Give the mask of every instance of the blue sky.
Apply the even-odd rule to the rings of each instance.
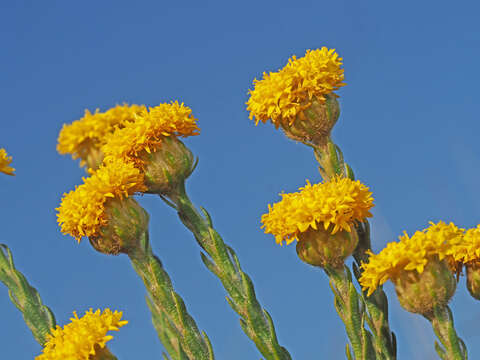
[[[274,317],[280,343],[297,359],[344,359],[345,336],[343,326],[335,313],[326,275],[296,258],[294,246],[281,247],[260,229],[260,217],[281,191],[294,191],[308,179],[314,183],[320,180],[312,152],[304,146],[287,139],[271,125],[256,125],[248,119],[245,103],[254,78],[282,67],[290,56],[323,46],[335,48],[344,59],[346,86],[339,91],[342,114],[332,134],[359,178],[370,187],[374,194],[373,247],[377,251],[401,234],[426,227],[429,221],[452,221],[465,228],[479,224],[480,200],[478,185],[480,170],[478,103],[480,32],[478,2],[414,1],[391,2],[381,1],[174,1],[111,1],[26,1],[4,2],[0,5],[0,101],[3,108],[0,123],[0,143],[14,159],[17,177],[0,176],[0,240],[12,249],[17,266],[39,291],[45,303],[53,309],[60,325],[66,323],[74,310],[82,313],[91,307],[123,310],[130,323],[119,331],[109,346],[120,359],[159,359],[162,349],[153,329],[144,299],[145,291],[125,256],[109,257],[95,252],[86,240],[79,244],[60,233],[54,213],[62,195],[81,182],[84,171],[71,158],[55,153],[56,140],[61,126],[81,117],[85,109],[105,109],[124,102],[151,105],[178,99],[192,108],[203,134],[185,141],[201,161],[186,185],[195,203],[208,209],[221,236],[237,251],[244,270],[252,277],[261,303]],[[156,198],[145,196],[138,200],[150,213],[151,243],[198,324],[211,338],[217,359],[259,359],[258,351],[240,329],[237,316],[227,305],[223,288],[201,263],[198,246],[172,210]],[[400,359],[435,359],[432,331],[427,321],[400,308],[391,284],[386,286],[391,308],[391,327],[397,333]],[[2,285],[0,289],[0,343],[3,359],[30,360],[41,351]],[[468,295],[462,277],[452,304],[458,333],[466,341],[471,359],[480,358],[479,334],[480,304]]]

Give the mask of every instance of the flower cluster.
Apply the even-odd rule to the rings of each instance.
[[[431,226],[422,231],[417,231],[410,238],[406,233],[399,237],[400,242],[391,242],[378,254],[374,254],[368,250],[370,256],[368,263],[362,263],[363,272],[360,281],[364,290],[368,288],[368,295],[374,292],[377,287],[390,279],[394,281],[400,276],[409,271],[415,271],[420,275],[426,266],[432,258],[441,260],[451,255],[455,244],[461,243],[464,230],[459,228],[452,223],[448,224],[441,221],[436,224],[430,222]]]
[[[369,211],[374,205],[370,190],[359,181],[354,181],[347,178],[336,177],[329,181],[313,185],[308,182],[299,192],[287,194],[281,194],[282,200],[269,207],[269,213],[263,215],[261,219],[266,232],[274,235],[277,243],[281,244],[284,239],[288,245],[298,238],[299,233],[305,232],[310,228],[316,229],[322,225],[326,231],[333,224],[332,235],[341,230],[351,232],[354,221],[362,221],[367,217],[373,216]]]
[[[87,236],[88,237],[97,235],[101,227],[106,225],[105,210],[105,204],[109,199],[127,197],[137,192],[145,191],[143,174],[130,162],[124,162],[123,160],[113,158],[107,162],[89,177],[83,179],[84,183],[63,196],[60,207],[56,209],[58,212],[57,217],[63,233],[68,233],[80,241],[82,237]]]
[[[104,112],[97,111],[93,113],[87,110],[82,118],[62,127],[58,139],[57,149],[60,154],[71,154],[74,159],[79,158],[83,159],[81,165],[85,165],[84,153],[89,151],[92,148],[100,148],[105,142],[107,135],[111,133],[117,128],[121,128],[126,124],[135,120],[137,115],[146,110],[145,106],[133,105],[125,105],[119,105]]]
[[[2,148],[0,148],[0,172],[1,172],[8,175],[14,175],[14,173],[15,169],[9,166],[10,165],[12,161],[12,157],[8,157],[6,150]]]
[[[95,355],[98,348],[103,349],[106,343],[114,337],[110,335],[107,335],[108,331],[118,331],[120,327],[126,325],[129,321],[121,320],[122,312],[113,312],[109,309],[105,309],[102,313],[99,309],[94,312],[91,308],[83,317],[79,318],[74,311],[74,318],[70,319],[71,323],[65,325],[63,329],[59,326],[48,335],[48,340],[43,349],[43,353],[35,358],[37,360],[89,360]]]
[[[250,97],[247,103],[247,109],[250,113],[250,119],[255,119],[257,125],[260,120],[264,123],[270,120],[277,128],[281,123],[289,124],[293,123],[298,113],[310,106],[314,97],[321,102],[325,102],[325,95],[331,93],[344,85],[344,71],[341,67],[343,61],[334,50],[323,47],[320,49],[307,51],[304,57],[298,59],[294,56],[289,60],[287,65],[277,72],[263,73],[263,80],[254,79],[254,89],[249,91]]]
[[[173,136],[177,137],[181,136],[185,137],[199,134],[199,129],[193,116],[190,108],[176,101],[169,104],[165,103],[142,112],[135,121],[125,125],[123,129],[117,129],[108,139],[102,149],[106,158],[127,158],[136,162],[140,161],[137,156],[141,152],[145,151],[148,153],[155,152],[157,148],[161,146],[164,138]]]

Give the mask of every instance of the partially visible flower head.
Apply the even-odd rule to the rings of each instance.
[[[363,289],[368,289],[368,295],[374,292],[377,287],[383,284],[390,279],[394,281],[400,276],[409,271],[415,271],[420,274],[423,273],[424,269],[432,258],[442,260],[450,254],[452,246],[462,238],[464,231],[452,223],[448,224],[441,221],[436,224],[431,222],[429,227],[422,231],[417,231],[410,238],[406,233],[399,237],[400,241],[388,243],[386,247],[378,254],[374,254],[369,250],[369,263],[362,263],[363,272],[359,281]]]
[[[123,313],[117,311],[113,312],[109,309],[105,309],[102,313],[99,309],[94,312],[91,308],[83,317],[79,318],[75,312],[71,322],[62,328],[57,325],[56,329],[52,329],[51,334],[48,335],[48,340],[43,349],[43,353],[35,358],[37,360],[89,360],[99,349],[103,349],[108,341],[114,338],[113,336],[107,335],[108,331],[118,331],[120,327],[125,325],[129,322],[121,319]]]
[[[465,233],[462,238],[458,238],[453,244],[449,252],[449,255],[452,255],[455,261],[462,264],[466,264],[474,262],[478,262],[480,259],[480,224],[476,228],[468,229]]]
[[[65,124],[60,132],[58,139],[57,150],[60,154],[71,154],[73,159],[82,158],[81,166],[85,165],[85,154],[89,152],[91,148],[98,149],[105,143],[107,135],[113,132],[116,127],[122,127],[127,123],[135,120],[136,116],[146,109],[144,105],[125,105],[119,105],[104,112],[95,111],[93,114],[86,109],[84,117],[75,121],[71,124]]]
[[[369,188],[360,182],[345,178],[336,177],[327,182],[312,185],[307,181],[306,187],[300,188],[299,192],[287,194],[281,194],[282,200],[269,207],[269,213],[262,215],[261,220],[266,233],[270,233],[274,235],[277,243],[281,244],[285,240],[287,244],[297,240],[299,234],[306,231],[310,228],[315,229],[320,226],[326,230],[333,224],[332,235],[341,230],[351,232],[353,223],[372,216],[369,211],[374,205]]]
[[[61,228],[62,233],[69,234],[80,241],[83,236],[89,237],[98,235],[99,229],[107,223],[105,211],[105,204],[109,199],[127,197],[137,192],[141,192],[146,190],[144,183],[144,175],[130,162],[126,162],[120,159],[112,159],[104,163],[91,177],[83,179],[84,183],[68,193],[64,195],[59,208],[57,208],[57,220]]]
[[[7,155],[6,149],[0,148],[0,172],[1,172],[8,175],[15,175],[14,173],[15,169],[9,166],[10,165],[12,161],[12,157]]]
[[[155,152],[162,144],[163,139],[170,136],[177,137],[181,136],[185,137],[199,134],[199,129],[193,116],[190,108],[176,102],[162,104],[144,111],[138,115],[134,122],[126,124],[124,128],[118,129],[111,135],[102,150],[106,158],[126,158],[134,161],[139,162],[137,155],[145,150],[148,153]]]
[[[344,81],[344,71],[341,67],[343,61],[334,50],[324,47],[320,49],[307,51],[304,57],[297,59],[294,55],[285,67],[277,72],[263,73],[263,80],[254,79],[254,89],[249,91],[250,97],[247,103],[247,109],[250,113],[250,119],[255,118],[256,124],[260,121],[266,123],[269,119],[277,128],[281,124],[292,124],[298,113],[310,106],[314,97],[320,102],[325,102],[325,96],[345,85]]]

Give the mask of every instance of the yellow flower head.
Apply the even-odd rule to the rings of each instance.
[[[249,90],[250,97],[247,103],[247,109],[250,113],[250,120],[255,117],[256,125],[260,120],[264,123],[270,120],[277,128],[282,123],[293,123],[298,113],[311,105],[312,98],[316,97],[319,102],[325,102],[325,95],[331,93],[344,85],[344,71],[341,67],[343,61],[334,50],[324,47],[320,49],[307,51],[304,57],[297,59],[294,55],[285,67],[277,72],[263,73],[263,80],[254,79],[254,90]]]
[[[109,309],[105,309],[102,314],[99,309],[94,312],[91,308],[83,317],[79,318],[74,311],[74,318],[70,319],[71,323],[65,325],[63,329],[57,325],[56,329],[52,329],[51,334],[48,335],[48,340],[43,349],[43,353],[35,358],[37,360],[88,360],[100,349],[104,348],[106,343],[114,337],[106,334],[109,331],[118,331],[120,327],[125,325],[129,322],[121,319],[123,313],[117,311],[113,312]]]
[[[57,220],[61,227],[61,231],[65,234],[69,234],[76,238],[79,242],[84,235],[88,237],[98,235],[100,228],[106,225],[105,208],[105,204],[108,199],[127,197],[137,192],[145,191],[146,188],[143,182],[144,176],[131,162],[125,162],[120,159],[112,159],[102,165],[90,178],[83,178],[84,183],[68,193],[64,195],[59,208],[55,209],[58,211]]]
[[[199,129],[193,116],[190,108],[176,102],[161,104],[139,114],[134,122],[126,124],[124,128],[116,130],[109,138],[102,150],[106,158],[110,157],[119,158],[128,158],[137,162],[139,161],[136,157],[140,152],[145,151],[149,153],[155,152],[157,148],[161,146],[163,139],[170,136],[176,137],[181,136],[185,137],[199,134]]]
[[[122,127],[127,123],[135,120],[137,114],[145,110],[145,106],[131,105],[123,104],[125,105],[119,105],[104,112],[97,111],[93,114],[87,110],[83,118],[75,121],[71,124],[65,124],[60,132],[58,139],[57,151],[61,154],[71,154],[73,159],[82,158],[81,166],[85,164],[83,156],[90,148],[99,148],[105,143],[107,135],[113,132],[116,127]]]
[[[369,211],[374,205],[370,190],[359,181],[354,181],[347,178],[336,177],[329,181],[313,185],[308,182],[299,192],[288,194],[281,194],[282,200],[269,207],[269,213],[262,215],[261,220],[266,233],[274,234],[277,243],[282,244],[283,239],[288,244],[298,239],[298,234],[306,231],[310,228],[317,229],[319,224],[327,230],[332,223],[333,227],[331,233],[334,234],[340,230],[351,232],[353,223],[372,216]]]
[[[455,261],[461,264],[466,264],[480,260],[480,224],[476,228],[468,229],[465,233],[462,238],[457,238],[452,247],[450,248],[449,255],[451,255]]]
[[[15,175],[14,173],[15,169],[9,166],[12,161],[12,157],[8,157],[6,150],[2,148],[0,148],[0,172],[4,173],[8,175]]]
[[[457,242],[463,236],[463,229],[460,229],[452,223],[447,224],[441,221],[435,225],[432,221],[429,227],[422,231],[417,231],[410,238],[405,231],[404,235],[399,237],[400,242],[391,242],[378,254],[374,254],[369,250],[369,263],[362,263],[363,273],[360,279],[360,283],[363,289],[368,289],[368,295],[374,292],[376,288],[384,283],[389,279],[394,280],[407,271],[417,271],[420,275],[431,258],[435,257],[441,260],[448,256],[451,251],[452,245]]]

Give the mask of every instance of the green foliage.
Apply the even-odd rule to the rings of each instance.
[[[24,275],[15,268],[11,252],[6,245],[0,244],[0,281],[6,285],[9,291],[10,298],[14,305],[22,312],[25,322],[32,332],[34,337],[38,343],[42,345],[46,343],[47,339],[47,334],[49,334],[51,329],[56,327],[56,322],[53,312],[47,306],[43,304],[39,294],[35,288],[30,285]]]
[[[248,337],[253,341],[260,352],[267,360],[291,360],[291,356],[286,349],[279,344],[271,317],[261,306],[256,297],[253,283],[250,278],[242,269],[238,258],[233,249],[224,243],[221,237],[214,229],[211,217],[206,210],[202,208],[202,214],[197,210],[186,194],[184,184],[180,185],[175,193],[169,195],[170,199],[169,204],[174,205],[182,222],[193,234],[199,245],[206,253],[201,253],[202,260],[208,269],[219,278],[228,294],[227,301],[235,312],[241,316],[240,325]]]
[[[147,303],[152,313],[152,321],[158,333],[160,339],[164,345],[172,360],[214,360],[213,350],[206,334],[199,331],[194,319],[190,316],[182,299],[174,290],[169,276],[163,267],[161,261],[153,254],[148,237],[148,233],[144,233],[140,241],[140,245],[128,253],[134,268],[143,281],[148,292]],[[164,353],[164,358],[168,358]]]

